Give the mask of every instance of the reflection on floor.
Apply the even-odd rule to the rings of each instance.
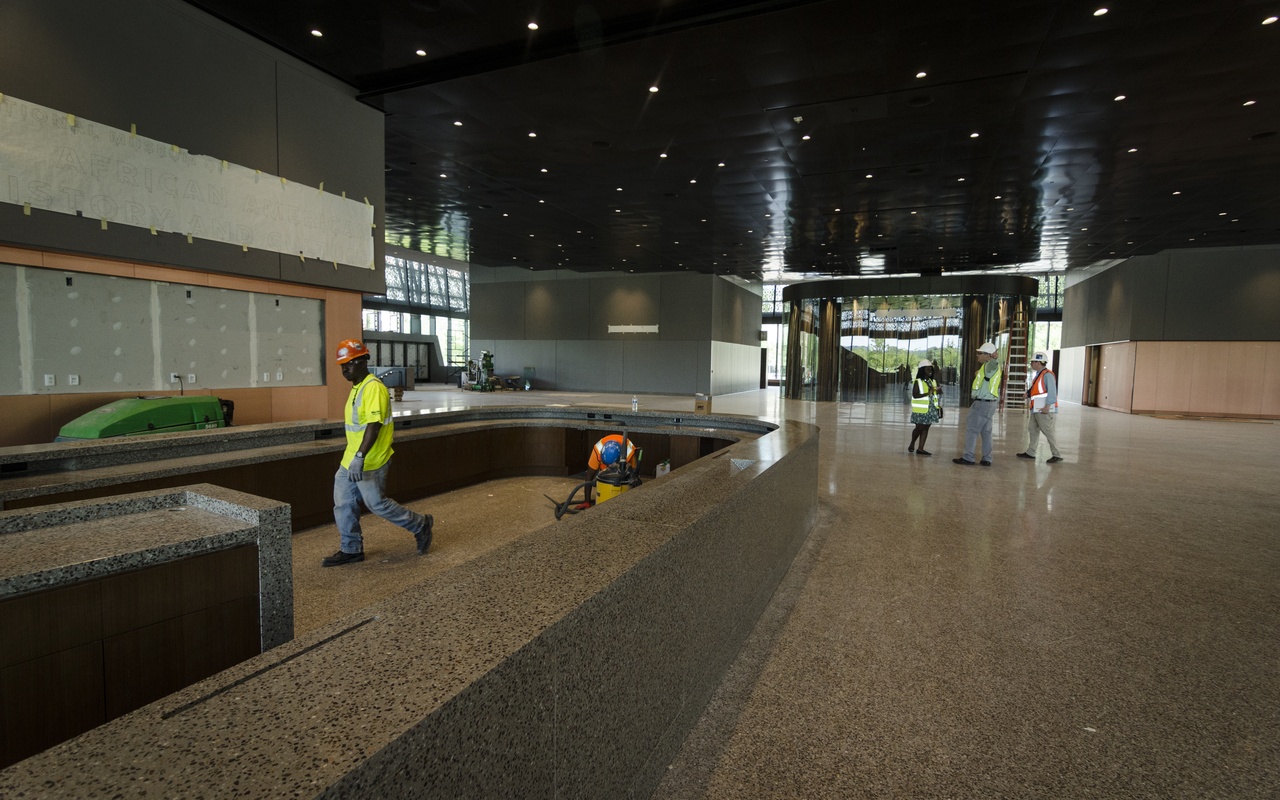
[[[1025,445],[1026,419],[1018,412],[997,415],[994,466],[956,466],[966,412],[949,413],[929,438],[930,459],[905,453],[911,429],[905,404],[785,402],[774,389],[714,398],[715,412],[809,421],[821,427],[820,520],[756,630],[655,795],[661,800],[752,798],[940,797],[1272,797],[1280,780],[1280,423],[1155,419],[1065,404],[1057,424],[1062,464],[1014,458]],[[537,392],[484,394],[447,390],[411,392],[402,407],[455,408],[477,405],[550,404],[630,407],[630,396]],[[375,539],[380,556],[356,569],[393,572],[416,559],[407,535]],[[450,559],[458,536],[517,515],[505,506],[441,528],[450,533],[436,560]],[[641,408],[691,412],[693,397],[640,395]],[[336,547],[332,533],[304,559],[313,562]],[[343,568],[319,576],[331,586],[344,579]]]

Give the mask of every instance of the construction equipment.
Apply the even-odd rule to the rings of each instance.
[[[63,426],[55,438],[56,442],[95,440],[117,437],[228,427],[231,423],[234,410],[233,401],[205,395],[173,397],[142,397],[118,399],[84,414]]]
[[[638,447],[634,449],[634,465],[621,455],[631,446],[626,434],[623,430],[621,446],[615,440],[606,443],[602,459],[605,465],[596,475],[574,487],[565,501],[559,502],[544,494],[555,506],[555,516],[558,521],[566,514],[574,514],[591,507],[591,486],[595,488],[595,504],[603,503],[641,485],[638,467],[642,452]],[[580,490],[584,495],[578,497]]]

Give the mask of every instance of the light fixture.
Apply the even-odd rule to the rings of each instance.
[[[873,178],[873,174],[869,173],[865,175],[866,180],[867,179],[869,179]]]
[[[542,173],[546,173],[549,171],[545,168],[541,168],[540,171]]]
[[[1131,148],[1126,152],[1133,153],[1138,152],[1138,148]]]
[[[536,132],[529,132],[527,137],[532,138],[536,138],[537,136]]]
[[[716,165],[721,168],[725,167],[725,163],[724,162],[720,162]]]
[[[690,182],[690,184],[695,184],[697,183],[696,179],[692,179],[688,182]]]
[[[534,31],[538,30],[540,28],[536,22],[529,22],[527,26],[529,30]]]
[[[1267,25],[1275,23],[1280,17],[1275,16],[1271,16],[1263,20],[1262,24]]]
[[[659,87],[655,85],[651,85],[653,86],[650,86],[648,91],[651,93],[656,93],[659,91]]]
[[[453,125],[456,126],[461,126],[464,124],[460,121],[454,121]]]
[[[957,179],[958,182],[963,182],[967,179],[963,177]]]
[[[427,53],[424,49],[418,49],[415,52],[417,56],[424,57],[428,54]]]
[[[445,173],[440,173],[440,177],[443,178],[447,178],[447,174]]]
[[[664,152],[659,155],[660,158],[668,158],[667,153]]]
[[[802,135],[802,140],[807,141],[811,139],[810,135],[804,135],[803,137]]]
[[[1098,9],[1093,12],[1093,15],[1096,17],[1102,16],[1108,13],[1108,9],[1104,7]]]
[[[323,37],[323,33],[317,29],[312,29],[310,32],[312,36],[318,38]]]
[[[1126,95],[1121,94],[1114,97],[1114,101],[1122,101],[1126,99]]]
[[[1243,103],[1243,106],[1251,106],[1257,103],[1256,102],[1255,100],[1250,100]]]
[[[917,72],[915,77],[918,79],[926,78],[927,74],[925,71],[919,71],[921,72]]]
[[[978,132],[975,132],[971,133],[969,138],[973,138],[974,139],[979,138],[980,134]]]

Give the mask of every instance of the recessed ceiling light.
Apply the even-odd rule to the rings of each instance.
[[[869,179],[873,178],[873,174],[869,173],[865,175],[866,180],[867,179]]]
[[[534,31],[538,30],[540,28],[536,22],[529,22],[527,26],[529,30]]]
[[[659,87],[655,85],[651,85],[653,86],[650,86],[648,91],[651,93],[656,93],[659,91]]]
[[[441,173],[440,176],[442,178],[447,178],[447,174],[443,173]]]
[[[527,137],[532,138],[536,138],[537,136],[536,132],[529,132]]]
[[[1092,13],[1095,17],[1104,15],[1108,13],[1108,9],[1104,7],[1103,8],[1099,8]]]
[[[912,215],[916,215],[917,213],[917,211],[912,211],[910,212]]]
[[[460,121],[454,121],[453,125],[456,126],[461,126],[464,124]]]
[[[1176,196],[1176,195],[1180,195],[1182,193],[1179,191],[1174,191],[1172,194]]]
[[[723,162],[719,162],[717,166],[722,168],[725,167],[725,163]]]
[[[1126,95],[1121,94],[1114,97],[1114,101],[1122,101],[1126,99]]]
[[[927,74],[925,71],[921,71],[917,73],[916,74],[915,78],[919,79],[923,78],[927,76]]]
[[[666,153],[661,153],[659,157],[662,158],[666,158],[668,157]]]
[[[323,37],[323,33],[317,29],[312,29],[310,32],[312,36],[319,38],[319,37]]]
[[[1227,212],[1221,212],[1220,211],[1219,216],[1226,216]]]
[[[1256,100],[1250,100],[1243,103],[1244,106],[1250,106],[1256,104]]]
[[[994,199],[998,200],[1003,198],[999,195],[996,196],[994,196]]]
[[[1262,24],[1267,25],[1275,23],[1280,17],[1275,16],[1271,16],[1263,20]]]
[[[697,183],[696,179],[691,179],[690,182],[690,184],[695,184]]]
[[[545,168],[543,168],[539,170],[542,173],[546,173],[549,171]]]
[[[979,138],[980,134],[978,132],[974,132],[970,134],[970,138]]]
[[[1126,152],[1133,153],[1138,152],[1138,148],[1131,148]]]
[[[958,182],[964,182],[966,179],[962,177],[957,179]]]
[[[810,135],[805,135],[801,137],[803,138],[801,139],[807,141],[811,139]]]
[[[415,52],[417,56],[423,57],[427,55],[427,52],[423,49],[417,49]]]
[[[507,217],[510,215],[507,213],[503,213],[502,215],[503,217]]]

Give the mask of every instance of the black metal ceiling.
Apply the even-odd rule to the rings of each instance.
[[[829,275],[986,270],[1043,262],[1055,269],[1171,249],[1280,243],[1280,23],[1280,2],[959,0],[825,0],[615,0],[575,3],[504,0],[193,0],[193,4],[338,77],[386,113],[387,241],[465,261],[543,269],[671,271],[684,269],[753,278],[773,270]]]

